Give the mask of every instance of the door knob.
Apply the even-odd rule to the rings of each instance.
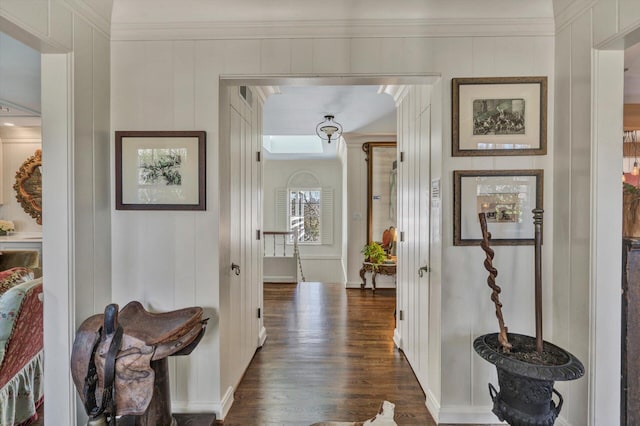
[[[232,263],[231,268],[235,273],[236,276],[240,275],[240,266],[234,263]]]
[[[428,273],[430,270],[429,266],[427,265],[420,267],[418,271],[419,277],[423,277],[423,273],[426,272]]]

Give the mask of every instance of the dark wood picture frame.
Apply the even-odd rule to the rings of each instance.
[[[540,169],[530,169],[528,170],[454,170],[454,219],[453,224],[454,246],[466,246],[479,245],[482,241],[478,216],[479,210],[493,213],[493,218],[488,214],[488,229],[492,234],[491,245],[534,245],[534,231],[532,210],[536,208],[543,209],[544,170]],[[503,206],[509,206],[514,208],[502,210],[503,219],[498,217]],[[487,191],[493,184],[495,192]],[[512,192],[504,192],[510,188]]]
[[[542,76],[524,77],[452,78],[452,156],[506,156],[545,155],[547,151],[547,76]]]
[[[115,131],[116,210],[206,210],[206,131]],[[150,163],[141,163],[141,151],[145,151],[155,159]],[[148,181],[141,185],[141,179]],[[142,187],[148,184],[148,188]]]

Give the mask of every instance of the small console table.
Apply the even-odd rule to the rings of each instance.
[[[375,292],[376,288],[376,277],[378,274],[382,275],[393,276],[395,282],[396,270],[396,263],[387,263],[375,264],[368,262],[363,262],[362,267],[359,273],[362,280],[361,289],[365,289],[366,285],[365,275],[367,271],[372,273],[371,279],[372,283],[372,291]]]

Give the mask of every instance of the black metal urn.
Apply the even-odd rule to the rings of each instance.
[[[543,355],[536,354],[536,338],[508,332],[509,340],[513,346],[510,353],[503,353],[498,338],[498,332],[477,337],[474,342],[474,349],[482,358],[496,366],[498,377],[499,391],[489,382],[489,392],[493,402],[493,412],[501,421],[505,421],[512,426],[552,426],[561,410],[563,401],[561,394],[553,387],[555,381],[565,381],[577,379],[584,375],[584,366],[575,356],[563,349],[548,342],[543,342]],[[553,393],[559,398],[557,404],[553,399]]]

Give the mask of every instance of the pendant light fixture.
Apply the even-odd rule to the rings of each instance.
[[[337,140],[342,134],[343,129],[341,124],[335,121],[333,115],[324,115],[325,120],[320,123],[316,126],[316,132],[319,137],[323,140],[327,140],[329,144],[333,140]]]

